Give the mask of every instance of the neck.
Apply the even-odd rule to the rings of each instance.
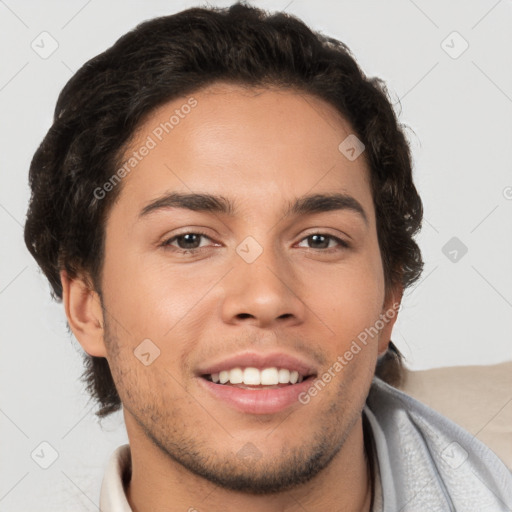
[[[192,473],[173,460],[145,435],[136,421],[125,411],[125,419],[130,441],[132,467],[130,480],[125,487],[127,498],[134,512],[148,512],[154,510],[165,512],[212,510],[221,510],[228,512],[243,510],[249,512],[288,512],[299,509],[307,510],[311,512],[330,510],[341,512],[370,512],[372,493],[372,471],[368,461],[372,454],[366,454],[362,416],[358,420],[349,433],[342,447],[326,468],[310,481],[296,488],[280,493],[268,495],[251,495],[222,488]]]

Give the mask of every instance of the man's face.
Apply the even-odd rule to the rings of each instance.
[[[108,216],[102,286],[107,357],[123,406],[130,441],[151,442],[172,459],[193,472],[226,487],[255,492],[265,492],[307,481],[324,468],[350,439],[359,423],[379,352],[385,348],[390,334],[372,337],[340,371],[331,370],[362,331],[374,325],[391,303],[385,303],[384,280],[367,165],[362,155],[351,162],[337,147],[353,131],[331,106],[311,96],[282,90],[249,90],[219,84],[192,95],[198,103],[192,108],[182,108],[188,98],[167,103],[148,117],[125,154],[127,158],[144,145],[152,147],[123,180],[121,193]],[[249,367],[290,369],[301,361],[304,382],[252,389],[209,381],[205,371]],[[194,210],[153,202],[174,193],[215,195],[232,203],[232,212]],[[352,197],[362,208],[364,215],[352,206],[326,211],[286,211],[298,199],[312,195],[337,193]],[[305,406],[297,397],[329,368],[334,376]],[[267,360],[223,361],[235,355],[270,356]],[[168,133],[160,127],[178,110],[180,114]],[[272,379],[276,375],[272,369],[265,373]]]

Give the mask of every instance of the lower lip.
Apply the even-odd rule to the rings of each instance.
[[[308,389],[315,378],[311,376],[299,383],[284,386],[279,388],[250,390],[228,385],[216,384],[199,376],[200,384],[216,397],[235,409],[241,412],[253,414],[271,414],[280,412],[294,404],[300,404],[299,395]]]

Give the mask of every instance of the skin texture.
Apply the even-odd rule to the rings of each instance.
[[[357,335],[372,325],[401,298],[401,289],[385,290],[368,169],[363,155],[351,162],[337,147],[353,131],[331,105],[304,93],[274,89],[245,89],[236,85],[217,84],[192,94],[198,103],[123,179],[121,192],[107,219],[105,254],[100,295],[89,287],[87,277],[71,279],[62,271],[66,312],[71,327],[86,353],[107,358],[120,396],[131,447],[133,471],[127,494],[134,511],[183,511],[193,507],[202,511],[278,511],[305,510],[368,511],[370,506],[361,413],[367,396],[378,355],[386,350],[396,315],[306,406],[298,402],[278,413],[262,415],[242,413],[213,397],[200,385],[197,367],[245,350],[265,352],[280,350],[308,359],[323,373],[347,350]],[[140,211],[150,202],[169,192],[219,194],[234,201],[234,216],[175,208],[161,209],[139,218]],[[353,197],[364,207],[369,223],[349,209],[286,218],[282,217],[289,202],[305,194],[341,192]],[[143,144],[159,124],[167,119],[189,99],[183,97],[161,106],[147,118],[125,152],[128,156]],[[248,235],[254,238],[264,250],[254,262],[248,264],[235,250]],[[161,351],[159,357],[145,367],[133,352],[147,338]],[[307,237],[317,233],[338,237],[350,244],[349,249],[328,238],[319,242]],[[258,456],[242,458],[236,454],[251,442]],[[172,237],[199,231],[207,236],[186,241]],[[187,247],[202,247],[198,253],[184,253]]]

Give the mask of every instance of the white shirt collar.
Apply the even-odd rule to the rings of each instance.
[[[100,510],[103,512],[133,512],[127,499],[124,484],[127,474],[131,469],[131,453],[129,443],[119,447],[114,451],[109,460],[105,471],[101,487],[100,496]]]

